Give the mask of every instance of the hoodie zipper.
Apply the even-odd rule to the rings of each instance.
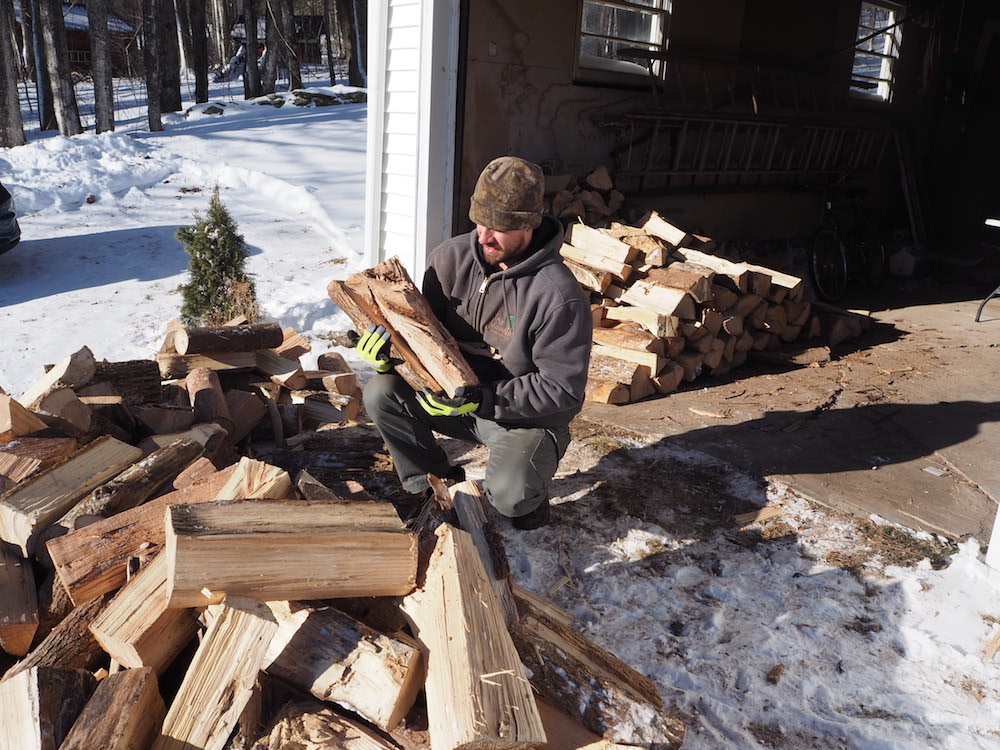
[[[484,274],[484,278],[479,288],[479,295],[476,302],[475,313],[476,329],[482,332],[482,316],[486,292],[489,285],[493,277],[489,275]]]

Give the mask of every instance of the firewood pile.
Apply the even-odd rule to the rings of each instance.
[[[595,330],[592,362],[588,384],[588,400],[621,405],[676,390],[682,381],[693,381],[702,374],[720,376],[744,364],[751,357],[767,361],[805,363],[829,359],[829,347],[859,335],[871,324],[868,318],[807,300],[803,279],[758,265],[725,259],[714,253],[715,245],[709,238],[688,234],[652,211],[633,226],[612,222],[608,228],[595,228],[583,223],[569,223],[561,254],[582,287],[590,293]],[[788,343],[809,341],[810,350],[783,355],[776,352]]]
[[[359,416],[356,379],[337,354],[320,355],[320,372],[303,371],[298,360],[309,344],[291,329],[237,322],[213,329],[171,326],[156,360],[98,362],[86,346],[52,367],[18,398],[0,394],[0,649],[0,665],[9,666],[0,682],[0,750],[181,749],[377,748],[534,747],[608,747],[641,717],[643,747],[679,748],[684,725],[666,714],[656,685],[572,628],[572,614],[514,585],[488,506],[473,481],[447,487],[433,479],[434,494],[407,523],[391,502],[375,502],[363,470],[327,479],[259,460],[261,442],[280,456],[304,455],[314,443],[369,450],[367,427],[350,421]],[[419,337],[438,334],[415,329],[392,339],[410,370],[419,370]],[[338,461],[332,452],[320,462],[328,468]],[[441,379],[449,364],[433,365]]]

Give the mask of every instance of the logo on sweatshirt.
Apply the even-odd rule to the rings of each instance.
[[[516,318],[513,314],[506,317],[499,316],[491,320],[486,326],[486,331],[496,337],[502,340],[507,341],[511,339]]]

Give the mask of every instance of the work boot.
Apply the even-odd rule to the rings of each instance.
[[[549,521],[550,517],[550,503],[548,498],[545,498],[537,508],[526,514],[512,519],[512,524],[516,529],[523,530],[531,530],[539,528],[546,525]]]
[[[466,479],[466,472],[462,466],[452,466],[442,478],[446,482],[454,484],[464,482]]]

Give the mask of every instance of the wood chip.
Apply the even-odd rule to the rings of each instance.
[[[780,516],[784,513],[784,509],[779,506],[768,506],[756,511],[734,515],[733,519],[738,525],[743,526],[761,522]]]

